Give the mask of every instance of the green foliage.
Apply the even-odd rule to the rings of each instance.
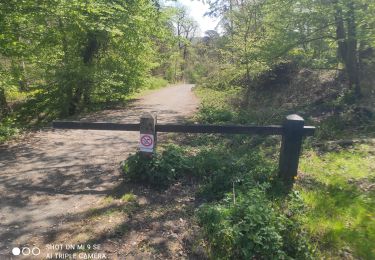
[[[237,87],[243,87],[243,83],[242,80],[245,76],[245,71],[242,70],[237,68],[232,65],[226,65],[224,68],[224,66],[216,68],[208,72],[206,77],[205,77],[200,80],[200,84],[205,87],[212,88],[212,89],[223,90],[230,88]]]
[[[196,79],[197,75],[194,69],[195,65],[194,63],[195,59],[195,49],[193,45],[193,39],[197,36],[196,34],[198,26],[195,20],[189,16],[187,9],[182,6],[176,7],[166,7],[164,11],[164,17],[163,24],[170,29],[169,33],[164,33],[164,38],[159,40],[158,50],[159,52],[159,60],[158,58],[159,68],[154,70],[157,74],[162,75],[169,81],[174,83],[183,81],[193,83]]]
[[[201,100],[201,106],[196,116],[196,120],[205,123],[218,123],[233,122],[237,115],[235,111],[228,105],[228,98],[233,96],[238,93],[238,89],[232,88],[225,91],[216,90],[209,88],[199,87],[195,89],[195,93],[198,95]]]
[[[211,107],[204,107],[202,106],[199,112],[198,117],[199,120],[206,123],[213,123],[228,122],[232,120],[233,118],[233,112],[230,111],[226,109],[223,109]]]
[[[312,252],[304,235],[301,231],[299,225],[294,218],[296,202],[289,200],[288,216],[280,210],[267,198],[265,185],[252,188],[243,193],[237,194],[235,202],[232,197],[233,194],[229,194],[222,202],[213,204],[207,204],[201,207],[198,212],[198,217],[211,248],[211,257],[214,259],[283,259],[287,258],[302,259],[312,259]]]
[[[19,132],[19,130],[14,124],[14,120],[10,119],[11,118],[7,118],[0,122],[0,142],[4,142],[5,141],[11,137],[15,135]]]
[[[167,146],[157,152],[151,160],[143,157],[139,154],[130,157],[125,164],[124,170],[127,180],[149,185],[159,189],[164,189],[179,179],[184,178],[197,184],[198,188],[196,195],[200,201],[207,202],[198,210],[197,215],[213,259],[248,259],[255,258],[278,259],[292,258],[297,259],[309,259],[313,257],[313,251],[308,237],[302,228],[303,222],[297,217],[305,214],[305,208],[301,199],[296,193],[284,198],[278,190],[275,161],[267,155],[271,151],[265,150],[260,146],[252,147],[254,143],[267,143],[267,141],[255,139],[243,136],[226,136],[200,135],[181,146]],[[238,93],[230,90],[222,92],[216,90],[199,88],[195,90],[202,98],[203,103],[198,118],[213,123],[220,123],[229,120],[238,120],[238,112],[234,113],[234,118],[223,118],[219,116],[212,116],[212,112],[217,110],[230,111],[228,100],[229,93]]]
[[[145,89],[148,89],[153,90],[161,88],[167,86],[168,82],[168,81],[162,78],[158,77],[153,77],[151,78],[147,78],[144,84],[145,85]]]
[[[164,189],[174,182],[183,177],[193,178],[200,186],[197,196],[206,201],[211,201],[211,203],[203,205],[198,212],[198,217],[211,250],[212,258],[217,259],[248,259],[253,257],[268,258],[283,258],[292,257],[296,259],[311,259],[312,251],[305,234],[301,230],[301,223],[294,217],[302,212],[303,206],[300,199],[296,194],[286,199],[281,198],[273,199],[265,194],[270,190],[274,177],[275,169],[273,164],[266,160],[260,151],[243,152],[242,148],[248,151],[246,143],[240,148],[225,148],[222,141],[212,147],[208,145],[208,138],[203,138],[200,143],[196,143],[194,147],[186,147],[182,148],[174,145],[168,145],[160,152],[156,153],[152,159],[146,158],[139,154],[131,156],[124,165],[124,172],[127,180],[151,186],[158,189]]]
[[[39,3],[28,1],[9,1],[0,4],[0,89],[5,91],[7,100],[18,103],[12,113],[17,120],[23,124],[46,122],[57,117],[65,117],[84,111],[97,104],[120,102],[142,88],[155,89],[166,85],[166,81],[156,75],[164,76],[162,66],[163,54],[156,51],[164,46],[174,46],[173,28],[169,27],[170,14],[158,8],[155,1],[148,0],[132,1],[105,1],[101,0],[87,1],[46,1]],[[1,113],[7,102],[1,96]],[[168,47],[167,49],[165,58],[168,59]]]
[[[367,0],[338,0],[330,2],[305,0],[301,1],[276,0],[262,1],[232,1],[228,0],[214,1],[208,1],[210,5],[210,15],[220,18],[223,31],[222,36],[212,35],[205,36],[206,51],[201,51],[202,57],[199,59],[207,64],[211,63],[200,82],[203,86],[220,89],[237,86],[250,90],[255,88],[260,75],[271,70],[274,66],[288,61],[292,61],[302,67],[314,69],[334,69],[339,68],[347,78],[349,87],[355,92],[357,98],[363,89],[361,82],[365,74],[357,69],[364,68],[365,60],[373,50],[375,34],[374,20],[372,16],[374,5]],[[373,53],[371,58],[373,64]],[[359,56],[363,57],[358,61]]]
[[[151,159],[146,157],[140,153],[130,156],[126,161],[123,168],[124,173],[128,180],[134,182],[149,185],[158,189],[163,189],[168,187],[168,186],[188,172],[190,168],[190,162],[186,155],[186,151],[179,147],[174,145],[169,145],[162,151],[157,151]]]
[[[252,187],[266,183],[268,183],[274,178],[275,170],[273,164],[266,160],[259,151],[249,151],[243,154],[236,149],[229,151],[223,147],[218,146],[210,149],[211,150],[202,149],[201,151],[196,157],[194,164],[203,184],[198,193],[199,196],[209,201],[216,200],[223,198],[225,194],[235,189],[237,192],[241,191],[245,191]]]
[[[283,238],[283,251],[287,255],[298,259],[308,258],[308,245],[314,243],[319,257],[324,258],[341,258],[345,256],[356,258],[370,259],[374,258],[374,251],[372,246],[374,239],[374,226],[371,217],[374,213],[374,193],[371,185],[374,180],[373,171],[375,159],[373,155],[374,145],[370,142],[369,144],[352,147],[342,147],[332,142],[328,142],[318,149],[313,147],[316,140],[327,139],[332,140],[343,138],[344,140],[353,135],[358,139],[358,130],[362,127],[371,127],[365,120],[371,120],[371,115],[349,99],[348,95],[344,95],[325,104],[331,110],[336,111],[335,115],[328,116],[319,123],[316,137],[313,141],[311,150],[305,151],[300,163],[300,172],[296,188],[302,194],[297,203],[282,199],[272,200],[271,208],[291,223],[285,224],[288,228],[279,233]],[[226,243],[235,249],[239,247],[235,242],[232,226],[236,226],[228,215],[233,206],[233,193],[229,184],[221,186],[225,181],[231,179],[233,175],[212,168],[213,176],[218,175],[218,184],[212,185],[212,192],[210,184],[215,182],[208,181],[201,190],[207,189],[207,193],[202,193],[202,197],[208,199],[219,199],[223,197],[210,195],[217,188],[227,193],[228,205],[222,201],[214,204],[206,204],[202,226],[205,230],[214,258],[231,258],[225,256],[233,253],[230,248],[226,251]],[[231,111],[234,115],[230,122],[236,122],[264,124],[273,124],[281,121],[287,111],[281,111],[277,108],[270,107],[266,108],[262,107],[253,111],[245,111],[230,105],[231,95],[228,91],[220,91],[204,88],[197,88],[196,93],[202,98],[203,106],[214,110],[220,108]],[[237,138],[231,137],[231,144],[241,150],[240,140],[249,147],[254,144],[258,146],[264,146],[267,141],[263,139],[247,141],[243,136]],[[270,188],[266,191],[268,195],[278,198],[279,190],[278,183],[266,179],[258,183],[271,183]],[[245,190],[236,182],[234,186],[236,200],[253,187],[250,183]],[[213,161],[214,168],[219,169],[227,158],[220,157]],[[222,147],[217,147],[231,156],[236,154],[235,150]],[[304,209],[296,211],[293,218],[289,218],[290,206]],[[210,141],[206,139],[211,148],[217,139]],[[225,236],[226,241],[221,244],[219,239]],[[206,113],[210,110],[204,109],[199,113]],[[309,108],[304,107],[305,113],[309,113]],[[237,161],[231,167],[236,170]],[[246,179],[251,180],[252,176],[247,174]],[[301,198],[305,207],[301,207]],[[295,241],[290,244],[284,241]],[[245,154],[249,152],[245,150],[241,153]],[[214,255],[217,251],[222,255]],[[265,174],[270,178],[274,176]],[[288,226],[294,223],[294,227]],[[252,197],[247,200],[253,201]],[[236,255],[240,260],[241,256]],[[323,151],[328,148],[328,152]],[[224,233],[219,233],[221,229]]]
[[[302,223],[296,218],[303,213],[303,204],[298,195],[294,194],[286,199],[277,197],[281,194],[278,190],[276,172],[276,164],[268,159],[260,148],[252,148],[250,143],[256,141],[243,136],[231,137],[227,140],[230,146],[224,141],[227,139],[217,138],[212,142],[207,138],[201,138],[197,145],[207,145],[197,153],[194,159],[195,173],[200,180],[201,186],[197,194],[201,199],[212,202],[203,205],[198,212],[198,216],[213,259],[249,259],[253,258],[280,259],[290,258],[299,259],[312,259],[314,254],[309,238],[302,228]],[[232,118],[212,117],[212,112],[221,109],[225,111],[231,111],[228,98],[238,92],[234,91],[220,91],[199,88],[195,91],[202,97],[203,104],[197,117],[207,123],[209,117],[211,123],[219,123],[228,120],[235,121],[242,120],[239,113],[234,113]],[[244,121],[248,122],[248,118]]]
[[[374,121],[372,103],[358,102],[358,89],[364,90],[364,84],[355,83],[355,77],[359,75],[359,81],[370,77],[366,82],[368,86],[373,86],[373,77],[369,75],[374,62],[373,54],[375,34],[373,12],[375,5],[366,0],[340,0],[329,3],[322,1],[229,1],[210,1],[211,14],[220,17],[224,31],[220,42],[207,37],[207,50],[203,49],[200,60],[208,64],[199,83],[202,87],[195,92],[202,97],[203,104],[196,119],[210,123],[233,122],[237,123],[274,124],[281,123],[285,115],[297,112],[318,127],[316,136],[310,145],[322,139],[343,139],[373,136]],[[297,187],[308,207],[290,217],[291,208],[300,204],[278,198],[276,202],[267,196],[260,199],[247,196],[241,185],[232,182],[234,194],[226,180],[233,181],[233,175],[242,176],[239,171],[232,175],[221,169],[225,159],[211,160],[216,169],[211,176],[217,176],[217,182],[209,180],[201,189],[208,189],[208,196],[216,192],[215,188],[228,192],[226,199],[216,203],[206,204],[200,211],[201,225],[206,232],[213,259],[289,258],[304,259],[310,257],[309,240],[317,243],[321,258],[357,258],[374,259],[374,250],[370,247],[374,242],[374,227],[371,222],[373,213],[373,178],[372,151],[363,153],[363,147],[359,151],[343,148],[324,154],[319,151],[307,152],[301,166],[303,173]],[[339,69],[336,76],[329,76],[335,86],[332,90],[342,94],[336,99],[329,93],[319,93],[313,106],[296,102],[284,105],[282,97],[290,95],[295,100],[297,95],[308,98],[309,94],[304,93],[308,87],[301,86],[289,88],[291,81],[287,77],[284,83],[279,75],[295,76],[288,71],[277,73],[277,68],[289,63],[295,65],[297,72],[301,68],[309,68],[320,76],[316,79],[323,82],[321,90],[306,77],[309,88],[317,93],[331,88],[327,81],[328,77],[320,69]],[[273,241],[275,246],[272,251],[281,255],[269,255],[267,248],[258,248],[258,254],[241,246],[240,239],[246,239],[246,245],[254,245],[252,238],[262,241],[258,236],[262,232],[236,233],[248,223],[254,224],[252,215],[262,215],[255,210],[236,219],[236,207],[250,207],[254,204],[261,209],[267,206],[278,220],[276,225],[266,217],[259,218],[269,221],[263,225],[273,228],[264,236],[269,239],[276,232],[282,239]],[[249,139],[241,137],[233,138],[223,147],[219,145],[218,149],[225,149],[231,158],[238,157],[234,149],[228,149],[228,144],[237,145],[240,138],[243,143],[256,145],[255,151],[267,143],[267,139]],[[277,197],[278,182],[273,182],[266,194]],[[245,89],[236,96],[230,95],[227,90],[238,86]],[[206,140],[212,151],[214,142]],[[238,163],[235,159],[232,167],[234,172]],[[249,105],[248,109],[241,108],[239,104]],[[252,191],[253,186],[249,184],[246,189]],[[356,67],[360,67],[362,72],[355,72]],[[304,235],[303,227],[309,232]],[[252,180],[251,174],[245,180]],[[211,199],[221,199],[219,195]],[[259,183],[271,183],[267,180]]]
[[[137,198],[137,196],[132,193],[127,193],[121,196],[121,200],[125,202],[135,202]]]
[[[126,160],[123,169],[127,180],[151,186],[158,189],[164,189],[174,182],[183,177],[193,178],[202,184],[197,195],[206,200],[215,200],[223,198],[226,193],[232,190],[233,186],[239,190],[246,190],[250,187],[260,184],[269,182],[274,178],[275,170],[274,165],[268,161],[264,159],[261,153],[255,151],[243,154],[241,150],[233,150],[231,155],[224,147],[217,145],[214,147],[208,148],[204,147],[207,142],[204,140],[199,146],[194,148],[190,147],[181,147],[173,145],[168,145],[161,151],[156,152],[151,159],[146,157],[139,153],[131,156]],[[193,155],[191,151],[195,151]]]

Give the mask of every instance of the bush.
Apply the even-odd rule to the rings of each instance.
[[[312,258],[312,252],[301,231],[298,223],[294,222],[293,215],[293,206],[288,211],[289,217],[274,206],[266,196],[266,186],[262,186],[254,187],[246,192],[238,194],[235,204],[232,199],[232,195],[228,194],[226,198],[220,203],[212,204],[207,204],[201,207],[198,212],[198,217],[200,224],[203,228],[204,234],[209,242],[211,257],[215,259],[283,259],[292,257],[298,259],[308,259]],[[290,200],[290,204],[293,205],[293,200]]]
[[[6,118],[1,122],[0,123],[0,143],[5,141],[12,137],[13,136],[18,134],[19,133],[19,129],[15,126],[14,121],[14,120],[10,118]]]
[[[162,189],[167,187],[190,170],[190,165],[189,160],[186,155],[186,151],[175,145],[169,145],[161,152],[156,152],[151,160],[149,158],[145,158],[141,153],[137,153],[129,157],[126,161],[123,167],[123,170],[129,181],[144,184],[146,184],[158,189]]]
[[[154,89],[158,89],[164,87],[168,85],[168,81],[160,77],[150,77],[146,79],[144,83],[145,89],[149,89],[153,90]]]
[[[176,145],[169,145],[165,147],[163,151],[155,153],[152,159],[143,157],[140,153],[130,156],[124,164],[124,172],[128,180],[134,182],[149,185],[155,188],[164,189],[180,178],[188,175],[202,183],[198,192],[198,196],[206,200],[210,201],[222,199],[227,192],[231,191],[235,183],[236,189],[245,190],[255,185],[270,182],[276,172],[274,164],[264,158],[262,154],[256,151],[244,154],[240,150],[238,154],[232,150],[228,151],[228,146],[216,144],[214,148],[206,147],[200,147],[196,150],[194,155],[189,154],[189,149],[185,147],[183,148]]]
[[[231,65],[227,65],[229,66],[221,66],[217,68],[216,68],[200,81],[200,85],[204,86],[212,89],[221,90],[233,88],[234,86],[238,87],[242,87],[244,85],[245,71]]]
[[[202,122],[209,123],[215,123],[228,122],[232,120],[233,118],[233,112],[230,111],[226,109],[210,107],[206,106],[200,109],[198,116],[198,120]]]
[[[200,191],[198,193],[199,196],[209,201],[221,199],[229,192],[233,190],[233,185],[237,191],[245,191],[251,187],[261,184],[267,183],[272,179],[275,172],[276,172],[273,164],[268,161],[260,154],[254,151],[253,152],[241,155],[231,153],[224,149],[219,149],[221,150],[203,151],[197,156],[194,164],[197,169],[209,169],[211,170],[201,174],[204,178]]]

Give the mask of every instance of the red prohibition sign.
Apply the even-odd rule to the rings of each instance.
[[[152,146],[153,142],[152,138],[148,135],[144,135],[146,136],[142,136],[141,140],[141,144],[146,147]]]

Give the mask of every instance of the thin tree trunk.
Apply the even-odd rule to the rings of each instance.
[[[248,39],[250,32],[250,28],[251,24],[246,23],[247,29],[244,36],[244,49],[246,56],[246,85],[247,87],[245,99],[245,105],[248,106],[249,104],[251,89],[251,83],[250,85],[251,79],[250,70],[249,63],[250,63],[247,52],[248,40]]]
[[[5,94],[5,90],[4,89],[0,87],[0,119],[1,119],[7,115],[8,115],[9,111],[9,109],[6,98]]]
[[[347,50],[346,41],[346,32],[345,32],[343,16],[341,7],[338,5],[337,1],[335,1],[336,5],[335,15],[336,29],[336,38],[338,45],[338,55],[339,59],[343,61],[345,64],[346,48]]]
[[[29,87],[29,82],[27,78],[26,67],[25,63],[23,59],[21,59],[20,70],[19,91],[27,91]]]
[[[348,74],[350,86],[354,87],[356,97],[361,97],[360,81],[359,72],[358,55],[357,42],[356,29],[355,12],[354,5],[353,1],[348,1],[348,9],[347,26],[348,34],[346,60],[346,69]]]
[[[174,82],[177,82],[177,66],[178,60],[177,62],[178,57],[176,57],[175,59],[175,63],[174,66],[175,64],[174,69]]]
[[[343,11],[341,7],[338,3],[338,1],[335,1],[335,8],[336,36],[337,41],[338,45],[338,56],[340,60],[344,63],[350,86],[354,88],[355,96],[360,98],[361,94],[359,69],[356,31],[355,10],[353,1],[349,1],[346,5],[347,9],[346,15],[344,19]],[[345,27],[344,20],[346,21],[346,31]]]
[[[60,99],[61,113],[62,116],[70,115],[73,113],[70,111],[74,110],[71,105],[73,97],[73,88],[71,84],[71,82],[61,81],[65,83],[59,85],[59,94],[60,94],[58,98]],[[65,69],[64,66],[67,66],[69,61],[68,48],[68,41],[67,36],[62,19],[59,17],[58,19],[59,31],[61,35],[61,39],[62,49],[64,55],[62,60],[63,70]]]
[[[80,102],[81,101],[83,92],[81,88],[79,87],[77,87],[75,91],[74,95],[70,101],[69,106],[69,115],[73,115],[77,112]]]

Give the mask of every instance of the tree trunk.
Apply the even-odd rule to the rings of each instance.
[[[177,67],[178,59],[177,61],[178,57],[175,58],[174,71],[174,82],[175,84],[178,80],[177,79],[177,69],[178,65]]]
[[[1,119],[7,115],[8,115],[9,111],[9,108],[6,100],[5,91],[4,89],[0,87],[0,119]]]
[[[244,103],[245,107],[249,107],[251,91],[251,84],[250,69],[248,63],[246,65],[246,87]]]
[[[76,89],[74,95],[71,99],[70,103],[69,104],[69,115],[73,115],[77,112],[80,102],[82,98],[82,93],[83,95],[82,89],[80,87],[76,87],[78,88]]]
[[[85,86],[83,93],[83,101],[86,106],[90,105],[91,103],[91,91],[94,84],[91,78],[88,79],[83,82],[83,83]]]
[[[71,106],[73,95],[73,88],[71,84],[71,82],[67,82],[63,80],[58,80],[61,82],[58,86],[58,90],[59,96],[58,96],[60,107],[60,113],[62,117],[73,114],[70,112],[76,109]],[[69,61],[68,46],[68,40],[63,21],[60,16],[58,19],[59,30],[61,37],[61,43],[63,54],[62,67],[62,71],[63,70],[67,69],[64,67],[68,66]],[[66,71],[62,74],[66,75]]]
[[[342,8],[338,3],[338,1],[335,1],[335,7],[336,37],[338,45],[338,56],[340,60],[344,63],[346,73],[349,81],[350,87],[354,88],[354,92],[356,97],[361,97],[360,81],[359,68],[358,55],[357,40],[356,31],[355,10],[353,1],[348,1],[346,5],[347,10],[344,17]],[[346,27],[345,29],[344,19],[346,22]]]
[[[347,18],[347,32],[348,30],[347,37],[348,35],[347,43],[346,64],[346,68],[348,75],[350,85],[354,88],[356,97],[360,97],[361,95],[360,83],[359,70],[358,57],[357,40],[356,29],[355,12],[354,5],[353,1],[349,1],[347,5],[348,9]]]
[[[83,98],[84,105],[90,104],[91,100],[91,91],[93,87],[93,83],[90,77],[90,73],[86,73],[85,75],[82,75],[83,79],[76,81],[76,87],[72,98],[69,104],[69,115],[74,115],[79,110]],[[100,46],[99,42],[97,38],[97,32],[93,31],[88,31],[86,41],[82,54],[82,61],[84,66],[88,69],[87,72],[91,71],[91,67],[93,64],[95,56],[99,51]]]
[[[336,5],[335,19],[336,25],[336,38],[338,45],[338,55],[339,59],[343,61],[345,64],[346,48],[347,50],[346,41],[346,32],[345,32],[343,16],[341,7],[339,6],[338,5],[336,0]]]
[[[19,90],[22,92],[28,91],[29,89],[29,83],[26,70],[26,66],[24,61],[22,58],[20,66],[20,73],[19,86]]]

